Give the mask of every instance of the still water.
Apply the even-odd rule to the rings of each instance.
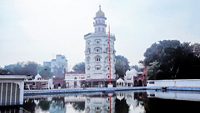
[[[24,106],[0,107],[0,113],[167,113],[175,113],[173,112],[181,113],[185,112],[186,113],[195,112],[200,113],[200,92],[171,92],[151,91],[125,91],[127,92],[104,93],[89,93],[85,94],[81,93],[77,94],[64,94],[52,95],[30,96],[25,96],[24,102]]]

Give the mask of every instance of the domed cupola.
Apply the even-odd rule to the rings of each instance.
[[[105,15],[103,11],[101,9],[101,5],[99,6],[99,10],[96,14],[96,17],[105,17]]]
[[[105,33],[106,31],[106,26],[107,26],[105,22],[106,18],[104,13],[101,9],[101,6],[99,6],[99,11],[96,13],[96,17],[94,17],[94,23],[93,23],[95,30],[94,29],[95,33]]]

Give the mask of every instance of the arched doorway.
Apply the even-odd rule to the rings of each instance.
[[[139,80],[138,82],[138,86],[143,86],[142,80]]]

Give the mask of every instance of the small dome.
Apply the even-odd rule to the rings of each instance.
[[[130,70],[127,70],[126,75],[127,76],[137,76],[137,72],[134,68]]]
[[[42,78],[41,75],[37,74],[35,77],[35,80],[38,80]]]
[[[115,82],[120,83],[124,83],[124,80],[121,78],[120,78]]]
[[[96,17],[105,17],[105,15],[103,11],[101,10],[101,6],[99,6],[99,10],[96,14]]]

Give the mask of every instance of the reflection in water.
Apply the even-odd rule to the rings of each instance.
[[[23,112],[22,109],[23,111],[22,107],[18,106],[13,106],[11,107],[0,107],[0,113],[23,113]]]
[[[157,113],[157,112],[161,113],[166,112],[170,113],[175,112],[188,112],[195,111],[200,112],[199,105],[200,107],[200,101],[196,101],[192,100],[193,98],[189,96],[195,96],[196,99],[200,98],[200,93],[188,92],[151,92],[146,91],[140,92],[135,92],[131,91],[133,92],[115,92],[115,94],[100,94],[96,93],[80,94],[75,95],[73,94],[67,94],[62,96],[58,96],[54,95],[55,96],[31,97],[25,97],[24,104],[23,106],[7,107],[1,107],[0,109],[0,113],[9,113],[7,112],[13,113],[11,112],[20,113]],[[174,99],[179,99],[177,100]]]
[[[51,102],[49,112],[52,113],[66,113],[66,109],[65,104],[64,97],[55,97],[57,98],[53,98]]]
[[[120,99],[116,99],[115,102],[115,113],[128,113],[129,109],[129,107],[127,103],[126,102],[125,98],[121,99],[120,101]]]
[[[84,111],[85,107],[85,102],[74,102],[72,105],[74,109],[80,112],[80,111]]]

